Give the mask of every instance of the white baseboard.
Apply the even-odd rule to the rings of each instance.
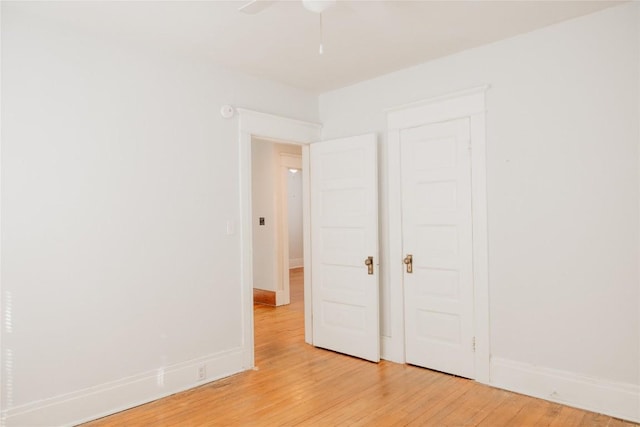
[[[243,349],[239,348],[217,354],[211,355],[131,377],[48,399],[5,410],[2,414],[2,425],[6,427],[19,426],[56,426],[75,425],[128,409],[182,391],[243,371]],[[198,381],[198,371],[204,365],[206,370],[206,379]]]
[[[405,363],[404,347],[398,345],[398,343],[390,337],[386,336],[381,336],[381,359],[382,359],[397,363]]]
[[[304,259],[302,258],[298,258],[296,259],[290,259],[289,262],[289,269],[304,267]]]
[[[613,382],[580,375],[572,372],[556,370],[498,358],[493,358],[491,362],[491,380],[490,385],[516,392],[575,407],[635,422],[640,422],[640,386],[633,384]]]

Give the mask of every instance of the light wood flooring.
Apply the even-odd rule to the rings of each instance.
[[[314,348],[304,343],[302,269],[295,269],[291,273],[292,304],[280,307],[255,305],[256,370],[242,373],[86,424],[91,427],[106,426],[425,426],[608,426],[613,427],[637,425],[609,417],[485,386],[472,381],[416,367],[383,361],[376,364],[328,351]]]

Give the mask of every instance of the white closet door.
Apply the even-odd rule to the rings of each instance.
[[[474,378],[472,236],[470,138],[468,118],[406,129],[401,132],[403,251],[412,257],[412,272],[404,271],[406,358],[409,363],[465,377]]]

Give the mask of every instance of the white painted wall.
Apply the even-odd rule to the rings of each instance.
[[[290,268],[303,267],[303,221],[302,210],[303,206],[302,201],[302,175],[299,170],[296,174],[287,171],[287,177],[288,201],[287,205],[288,211],[288,227],[289,249],[289,264]]]
[[[274,160],[273,153],[273,143],[254,139],[252,143],[252,194],[253,266],[253,288],[276,292],[277,253],[276,249],[276,230],[277,226],[275,185],[277,165]],[[265,217],[265,226],[259,225],[259,217]]]
[[[398,190],[386,188],[385,108],[484,84],[492,84],[487,94],[487,142],[491,340],[492,360],[545,369],[602,384],[612,384],[635,398],[636,414],[640,381],[638,270],[639,222],[638,162],[639,124],[639,4],[628,4],[337,90],[320,96],[320,114],[325,139],[376,131],[380,134],[382,249],[387,254],[388,233],[385,204],[388,192]],[[388,336],[391,317],[401,315],[390,311],[388,278],[383,271],[382,300],[382,332]],[[558,388],[556,394],[545,396],[584,406]]]
[[[296,145],[279,144],[254,137],[252,144],[252,199],[253,223],[252,227],[253,233],[253,260],[254,288],[276,292],[279,288],[278,279],[278,254],[277,249],[278,229],[277,225],[279,220],[277,216],[278,208],[278,199],[277,194],[279,190],[280,181],[277,175],[283,172],[280,162],[280,153],[301,154],[301,147]],[[265,226],[259,226],[259,217],[265,217]]]
[[[221,120],[217,110],[225,103],[313,121],[318,118],[315,96],[161,51],[116,40],[102,40],[15,11],[11,3],[2,2],[2,111],[1,278],[4,321],[2,335],[2,417],[9,425],[70,424],[195,385],[198,366],[205,365],[209,379],[241,369],[239,235],[227,235],[227,222],[239,223],[237,119]],[[325,139],[375,131],[384,149],[385,108],[485,83],[492,84],[487,104],[489,230],[492,352],[495,359],[627,386],[636,393],[639,381],[638,244],[638,177],[640,16],[637,4],[629,4],[321,95],[319,104]],[[385,151],[380,149],[382,249],[387,248]],[[388,282],[383,264],[383,330],[389,329]]]
[[[16,11],[11,3],[2,2],[2,186],[1,204],[3,317],[2,346],[3,357],[2,416],[9,425],[51,425],[70,424],[198,384],[197,367],[206,366],[208,380],[243,369],[239,353],[242,346],[239,234],[227,235],[227,220],[239,224],[238,119],[224,120],[219,115],[220,105],[231,104],[307,120],[317,120],[317,98],[310,94],[147,47],[129,45],[127,41],[103,40]]]

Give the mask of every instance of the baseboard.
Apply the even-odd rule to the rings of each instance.
[[[304,266],[304,258],[298,258],[296,259],[290,259],[289,262],[289,269],[299,268]]]
[[[254,303],[262,304],[266,305],[275,306],[276,304],[276,293],[277,292],[253,288],[253,299]]]
[[[405,356],[403,347],[397,345],[398,343],[390,337],[386,336],[381,336],[381,359],[382,359],[397,363],[405,363]]]
[[[5,410],[2,414],[2,426],[7,427],[17,427],[58,426],[75,425],[119,412],[182,391],[243,371],[243,350],[239,348],[233,350],[211,355],[131,377],[75,392]],[[206,370],[205,380],[198,380],[198,371],[203,365]]]
[[[493,358],[491,362],[491,380],[490,385],[512,391],[579,408],[635,422],[640,422],[640,385],[612,382],[580,375],[572,372],[556,370],[498,358]]]
[[[277,290],[275,294],[275,305],[278,306],[284,305],[289,303],[289,301],[285,297],[289,296],[285,294],[284,290]]]

